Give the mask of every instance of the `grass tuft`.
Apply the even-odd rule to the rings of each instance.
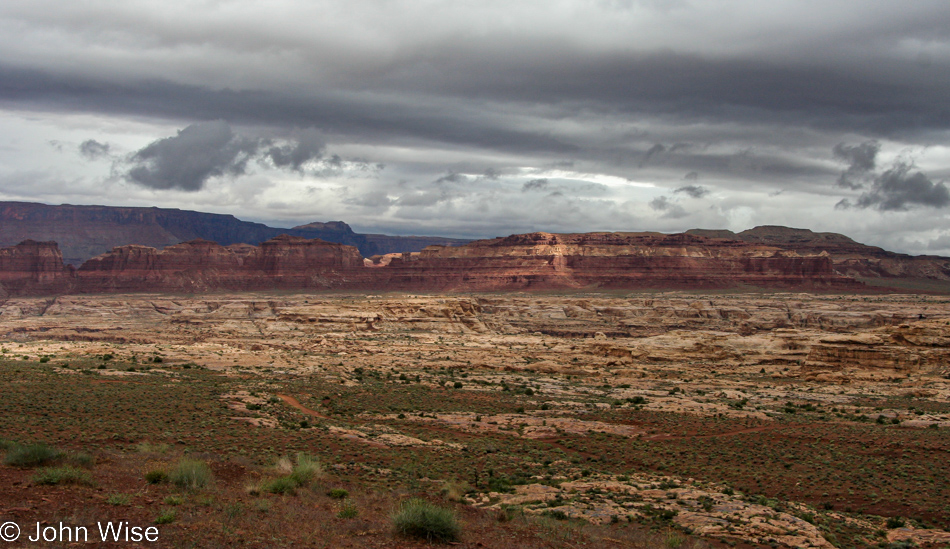
[[[124,494],[118,493],[116,494],[112,494],[106,498],[106,503],[110,505],[121,506],[125,506],[130,504],[131,500],[131,494]]]
[[[4,464],[21,467],[34,467],[55,461],[59,459],[63,456],[62,452],[45,444],[40,443],[22,444],[13,443],[8,447],[4,462]]]
[[[450,542],[458,540],[461,532],[461,528],[452,510],[438,506],[419,498],[412,498],[402,503],[392,517],[393,523],[397,533],[408,536],[423,538],[429,541],[437,541]]]
[[[85,485],[90,486],[94,484],[90,473],[86,470],[70,466],[64,466],[62,467],[51,467],[43,468],[34,475],[32,479],[33,483],[39,485],[49,485],[68,484]]]
[[[343,519],[348,519],[355,518],[359,515],[359,511],[356,505],[352,500],[348,499],[344,499],[340,504],[339,510],[336,517]]]
[[[213,477],[210,468],[205,462],[197,460],[184,458],[178,462],[168,475],[169,481],[182,488],[189,489],[199,489],[208,485],[211,481]]]

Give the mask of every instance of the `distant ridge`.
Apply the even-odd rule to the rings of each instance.
[[[880,248],[859,243],[841,233],[819,232],[803,229],[766,225],[736,233],[723,229],[691,229],[686,233],[709,238],[731,240],[774,246],[804,254],[816,254],[827,253],[833,260],[836,273],[861,279],[878,279],[882,283],[888,283],[888,279],[902,279],[906,281],[919,281],[950,282],[950,258],[935,256],[914,256],[892,252]]]
[[[197,239],[209,240],[225,246],[240,243],[256,245],[282,234],[355,246],[363,256],[390,253],[419,251],[429,245],[460,245],[468,240],[434,237],[410,237],[358,234],[342,221],[308,224],[288,229],[271,227],[260,223],[242,221],[231,215],[152,207],[117,207],[93,205],[51,205],[23,202],[0,202],[0,246],[11,246],[26,240],[57,242],[65,262],[76,266],[115,247],[133,244],[161,248]]]

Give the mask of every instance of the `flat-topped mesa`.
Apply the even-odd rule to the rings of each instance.
[[[779,247],[806,255],[824,252],[829,254],[838,273],[845,276],[888,279],[893,278],[916,279],[944,282],[950,281],[950,258],[934,256],[913,256],[887,251],[881,248],[862,244],[844,235],[778,226],[759,226],[739,233],[723,230],[691,229],[688,233],[711,238],[730,239]]]
[[[0,296],[66,292],[71,283],[74,270],[64,266],[61,252],[55,242],[39,242],[31,240],[26,240],[14,246],[0,248]]]
[[[364,259],[355,247],[332,243],[317,239],[308,239],[285,235],[281,235],[263,243],[244,257],[242,270],[258,288],[317,288],[358,287],[368,284],[371,275],[364,267]]]
[[[123,246],[85,262],[77,272],[79,292],[183,291],[188,292],[222,289],[235,290],[328,288],[340,286],[350,279],[347,274],[362,274],[363,259],[355,247],[283,235],[256,246],[238,245],[227,247],[205,240],[195,240],[167,247],[163,250],[142,246]]]
[[[230,288],[240,277],[241,261],[238,255],[217,243],[199,239],[167,247],[162,250],[146,246],[130,245],[117,247],[106,253],[86,261],[77,271],[78,291],[91,293],[106,292],[167,291],[201,291],[219,288]]]
[[[802,255],[775,247],[732,240],[711,239],[689,234],[633,233],[594,233],[572,234],[530,233],[474,242],[458,247],[430,247],[417,254],[405,254],[379,270],[390,274],[385,285],[392,289],[469,289],[473,290],[571,288],[724,288],[741,286],[790,287],[822,289],[860,287],[853,279],[836,275],[828,254]]]

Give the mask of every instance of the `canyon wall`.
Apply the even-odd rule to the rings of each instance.
[[[120,246],[85,262],[79,269],[64,266],[55,243],[26,242],[0,250],[0,280],[5,295],[35,295],[39,293],[167,292],[192,293],[217,290],[328,289],[440,292],[449,291],[701,289],[789,289],[811,291],[851,291],[864,289],[864,285],[838,271],[828,252],[807,254],[759,243],[686,234],[636,233],[553,234],[540,232],[472,242],[460,247],[430,246],[420,252],[397,254],[365,260],[355,247],[286,235],[275,237],[256,246],[241,244],[226,246],[199,239],[159,249],[140,245]]]
[[[62,256],[55,242],[38,242],[31,240],[26,240],[14,246],[0,249],[0,298],[12,295],[39,295],[51,293],[63,293],[69,291],[73,269],[64,266]]]
[[[732,288],[746,286],[815,289],[843,289],[860,287],[853,279],[835,274],[831,260],[826,254],[805,256],[775,247],[712,239],[686,234],[667,235],[658,233],[595,233],[571,234],[531,233],[475,242],[459,247],[430,247],[420,253],[388,258],[388,265],[378,267],[386,287],[407,290],[492,290],[583,288],[628,289],[650,288],[665,289]]]

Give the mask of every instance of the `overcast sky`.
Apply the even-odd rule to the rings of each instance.
[[[435,0],[317,1],[4,0],[0,5],[0,199],[60,203],[174,207],[221,213],[287,227],[314,221],[344,220],[361,232],[486,237],[533,231],[744,229],[767,223],[844,233],[860,241],[898,251],[950,255],[950,16],[946,0],[904,2],[868,0],[629,0],[464,2]]]

